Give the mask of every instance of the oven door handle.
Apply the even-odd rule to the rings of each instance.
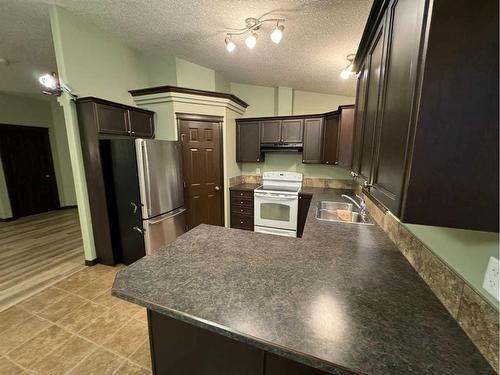
[[[294,200],[298,199],[298,196],[279,195],[272,195],[266,194],[254,193],[255,198],[256,197],[269,199],[284,200]]]

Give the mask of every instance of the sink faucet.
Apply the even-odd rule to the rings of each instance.
[[[356,200],[349,196],[345,194],[342,194],[341,197],[345,198],[352,202],[359,210],[359,213],[363,219],[363,221],[366,217],[366,204],[363,198],[360,196],[356,194],[356,197],[359,198],[360,202],[358,203]]]

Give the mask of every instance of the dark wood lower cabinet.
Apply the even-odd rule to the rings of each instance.
[[[326,373],[291,360],[275,355],[253,346],[166,316],[148,309],[148,321],[153,374],[168,375],[271,375],[285,374],[290,375],[321,375]]]
[[[243,229],[253,231],[254,229],[254,204],[253,191],[243,190],[231,190],[230,195],[231,228]]]
[[[299,194],[298,216],[297,233],[297,237],[302,237],[303,232],[309,209],[312,197],[312,195],[306,194]]]

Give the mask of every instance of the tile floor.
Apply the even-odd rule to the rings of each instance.
[[[0,375],[29,374],[150,374],[151,369],[146,309],[111,296],[110,291],[116,272],[121,268],[98,265],[79,271],[46,289],[0,313]]]

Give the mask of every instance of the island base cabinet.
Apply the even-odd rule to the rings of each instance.
[[[153,374],[166,375],[274,375],[282,374],[295,375],[321,375],[327,373],[267,352],[255,347],[161,314],[148,309],[148,320]]]

